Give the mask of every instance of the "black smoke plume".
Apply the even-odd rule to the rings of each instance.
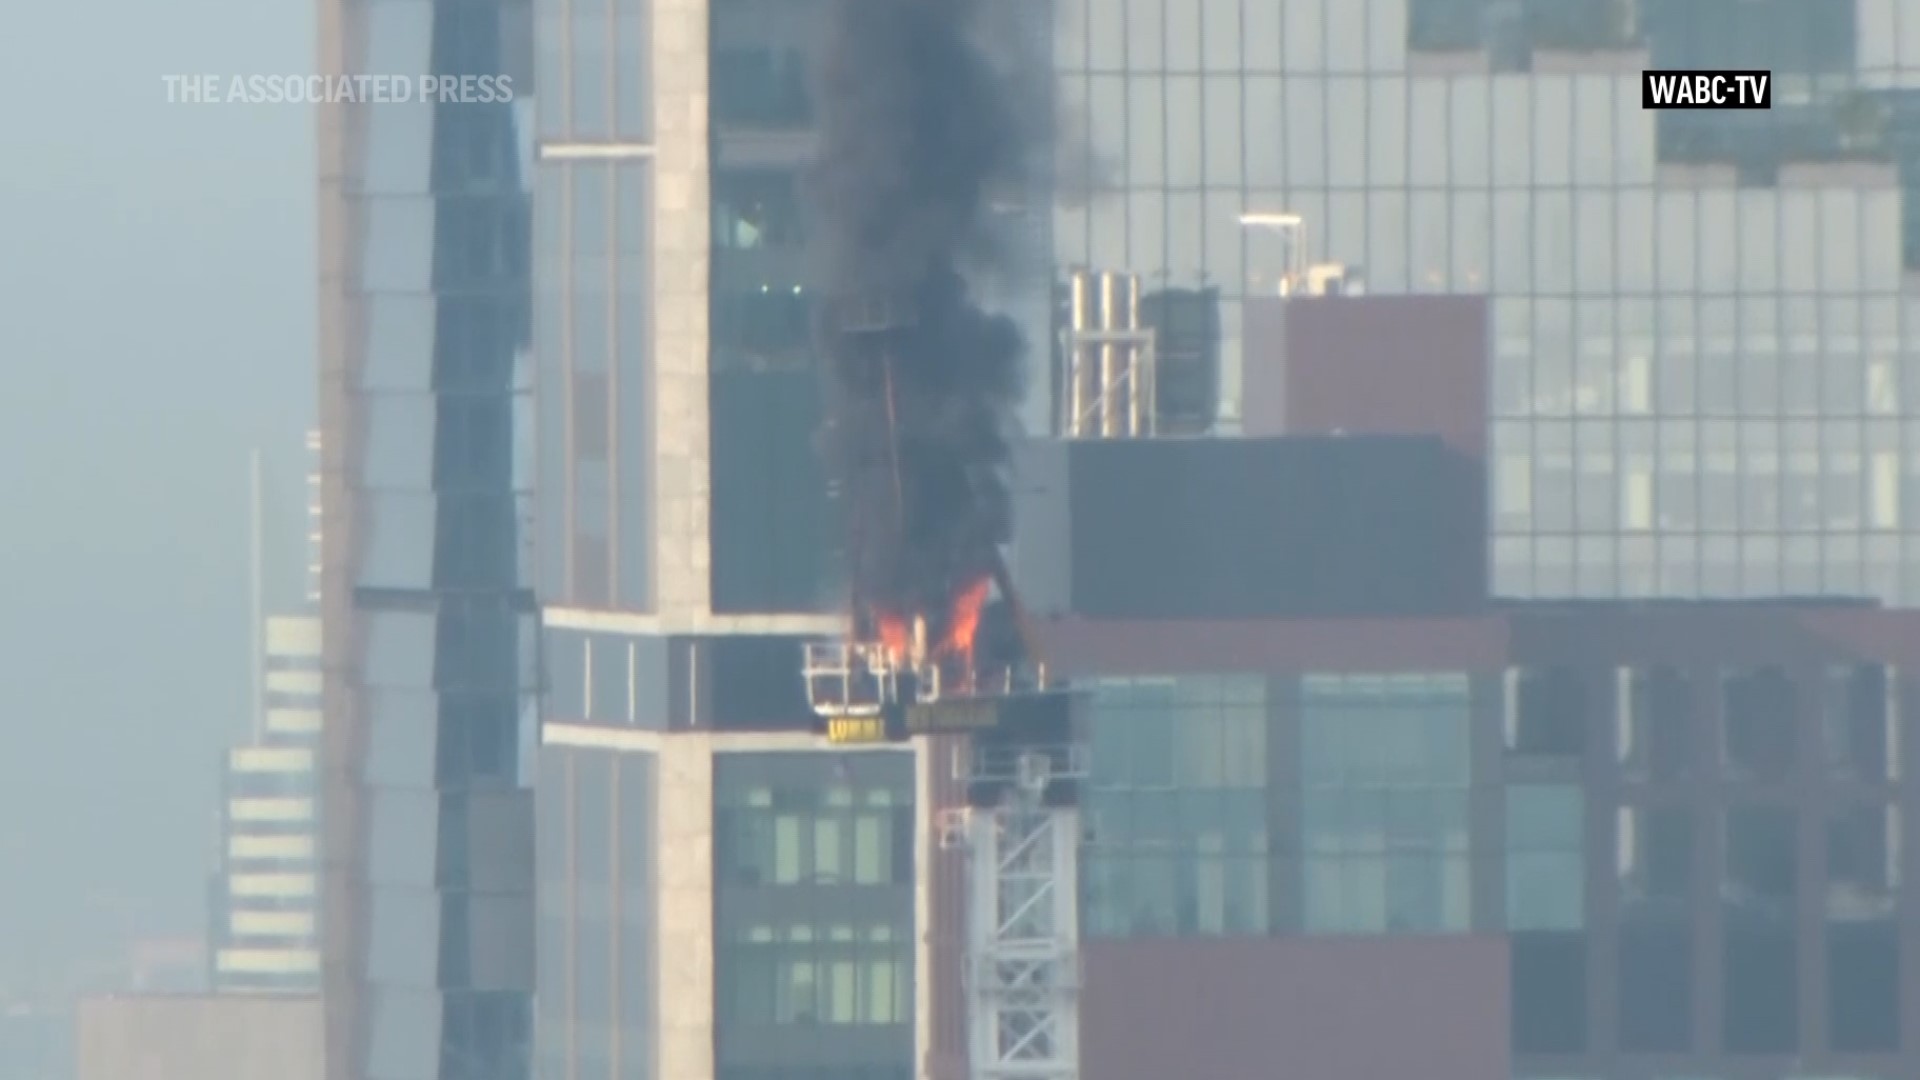
[[[813,219],[809,235],[827,300],[819,310],[818,335],[831,383],[824,445],[844,509],[856,617],[926,615],[936,634],[955,593],[990,574],[997,546],[1009,537],[1008,444],[1024,382],[1024,343],[1011,320],[986,312],[969,294],[967,278],[996,271],[996,200],[1023,195],[1047,144],[1049,102],[1026,91],[1040,83],[1014,49],[994,47],[993,0],[834,0],[819,85],[821,148],[810,186]]]

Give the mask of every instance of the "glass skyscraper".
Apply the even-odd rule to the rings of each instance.
[[[812,440],[821,418],[802,261],[798,182],[812,148],[804,52],[823,9],[819,3],[756,3],[751,0],[589,0],[537,5],[540,151],[535,240],[537,353],[541,366],[541,558],[543,599],[551,605],[726,623],[728,617],[814,613],[839,602],[831,583],[826,484]]]
[[[323,785],[327,1067],[330,1080],[525,1080],[530,1070],[533,899],[530,764],[522,742],[532,734],[536,613],[531,591],[530,506],[529,224],[532,139],[527,6],[509,1],[321,4],[319,70],[340,75],[507,77],[517,100],[334,104],[320,112],[321,425],[324,538],[322,605],[325,663]]]
[[[1299,214],[1310,259],[1361,267],[1369,291],[1489,293],[1494,323],[1490,466],[1496,590],[1516,596],[1713,596],[1848,593],[1912,602],[1920,589],[1920,300],[1909,283],[1920,245],[1912,242],[1909,85],[1920,84],[1920,5],[1905,1],[1730,3],[1659,0],[1065,0],[1055,50],[1066,107],[1107,190],[1055,212],[1058,260],[1131,270],[1174,287],[1221,289],[1224,429],[1235,426],[1242,348],[1240,298],[1274,291],[1286,256],[1272,233],[1242,225],[1244,213]],[[1640,109],[1639,72],[1651,66],[1772,68],[1775,106],[1771,113],[1656,113]]]

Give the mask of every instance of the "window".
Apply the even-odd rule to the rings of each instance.
[[[588,694],[588,674],[587,670],[588,638],[583,632],[549,628],[545,633],[545,647],[544,666],[548,691],[546,700],[547,716],[561,721],[585,719]]]
[[[1507,789],[1507,917],[1510,931],[1549,930],[1578,930],[1584,923],[1584,792],[1576,785],[1514,785]]]
[[[506,693],[466,693],[446,692],[441,695],[438,749],[440,778],[453,783],[510,779],[516,775],[520,738],[518,702],[514,695]]]
[[[1383,677],[1310,676],[1302,682],[1301,833],[1305,928],[1313,934],[1461,932],[1470,926],[1469,842],[1467,829],[1469,689],[1463,675]]]
[[[1764,923],[1745,921],[1729,923],[1723,933],[1723,1046],[1727,1052],[1737,1054],[1791,1054],[1799,1047],[1798,964],[1793,926],[1778,920]]]
[[[1797,732],[1795,721],[1796,689],[1782,668],[1770,667],[1730,674],[1723,682],[1723,736],[1725,764],[1740,778],[1765,781],[1781,781],[1789,775],[1795,760]]]
[[[1668,920],[1623,922],[1619,936],[1617,1003],[1619,1042],[1622,1050],[1643,1053],[1682,1053],[1692,1048],[1693,988],[1692,937],[1685,919]]]
[[[1510,935],[1510,1033],[1512,1051],[1517,1054],[1572,1054],[1584,1052],[1587,1043],[1586,940],[1581,933],[1529,932]]]
[[[1557,668],[1543,671],[1510,671],[1507,676],[1505,700],[1507,751],[1514,755],[1548,757],[1578,757],[1585,750],[1588,702],[1587,689],[1576,672]]]
[[[1087,802],[1088,826],[1083,897],[1090,934],[1115,936],[1260,934],[1269,930],[1266,678],[1198,675],[1190,678],[1106,680],[1095,688],[1092,733],[1093,778]]]
[[[590,699],[587,718],[599,722],[625,725],[633,720],[632,645],[631,639],[615,634],[592,634],[591,638]]]
[[[1838,775],[1870,783],[1893,779],[1891,746],[1894,720],[1888,668],[1877,665],[1834,668],[1828,675],[1823,713],[1823,727],[1830,771]]]
[[[853,827],[851,872],[853,883],[859,885],[880,885],[891,881],[890,860],[891,848],[887,841],[890,824],[890,814],[884,809],[863,808],[851,818]]]
[[[1796,813],[1794,807],[1757,804],[1729,806],[1726,825],[1726,878],[1721,893],[1729,906],[1751,909],[1755,914],[1783,915],[1792,908],[1796,897],[1797,867]]]
[[[711,74],[712,109],[716,121],[723,125],[755,129],[791,129],[805,126],[811,120],[811,104],[802,55],[797,49],[759,48],[721,48],[714,51]]]
[[[1830,1048],[1841,1053],[1892,1053],[1899,1049],[1900,981],[1898,971],[1898,928],[1892,920],[1827,925],[1826,992]]]
[[[786,344],[755,355],[717,351],[708,395],[713,427],[711,470],[712,587],[716,612],[797,612],[817,610],[833,593],[837,523],[829,509],[825,466],[816,443],[823,410],[822,381],[811,367],[804,311],[793,311]],[[728,695],[765,707],[779,698],[766,678],[736,685]],[[716,325],[716,343],[739,328]],[[790,671],[792,660],[787,657],[779,668]]]
[[[621,753],[617,764],[619,829],[618,841],[620,942],[616,970],[619,998],[619,1015],[616,1019],[622,1030],[622,1054],[630,1060],[643,1053],[643,1048],[653,1035],[655,966],[653,902],[655,897],[654,834],[656,792],[654,762],[651,754]]]
[[[879,886],[900,884],[898,871],[904,842],[906,868],[911,873],[913,830],[912,806],[901,805],[901,794],[888,788],[821,784],[818,788],[777,789],[766,785],[737,791],[715,808],[716,864],[724,882],[739,887],[845,885]]]
[[[1826,822],[1826,918],[1833,922],[1867,921],[1892,918],[1899,876],[1898,806],[1866,804],[1830,810]]]
[[[1644,670],[1621,670],[1624,688],[1619,698],[1621,714],[1617,729],[1619,740],[1619,760],[1628,779],[1658,782],[1680,780],[1689,775],[1697,756],[1694,752],[1695,740],[1702,726],[1696,724],[1691,685],[1683,672],[1667,666]]]
[[[1685,901],[1691,882],[1694,846],[1692,813],[1685,804],[1667,805],[1634,805],[1620,808],[1617,838],[1617,857],[1623,903]]]
[[[734,353],[736,361],[789,363],[803,360],[811,354],[809,301],[800,285],[767,283],[754,288],[717,294],[713,298],[713,343],[716,350]]]
[[[724,985],[720,1020],[729,1026],[898,1024],[911,1022],[910,963],[906,940],[887,924],[755,924],[722,941],[719,948],[720,980]]]
[[[716,172],[713,181],[713,216],[716,248],[736,250],[794,247],[800,242],[803,216],[796,190],[796,174],[786,170],[750,169],[724,169]]]
[[[1531,520],[1533,483],[1532,460],[1527,454],[1517,453],[1502,453],[1498,460],[1496,495],[1496,509],[1503,527],[1525,529]]]

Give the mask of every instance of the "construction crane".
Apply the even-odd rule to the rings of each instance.
[[[916,616],[905,648],[888,640],[820,642],[806,645],[804,671],[809,699],[829,740],[839,744],[907,741],[926,736],[964,735],[969,743],[963,761],[967,806],[938,809],[937,838],[943,848],[964,850],[968,863],[966,970],[970,1064],[973,1080],[1078,1080],[1078,851],[1081,832],[1079,801],[1086,770],[1082,748],[1075,743],[1070,690],[1049,681],[1029,624],[1002,563],[994,575],[1003,611],[1017,627],[1023,655],[1010,662],[977,663],[972,648],[944,653],[928,648],[926,620]]]

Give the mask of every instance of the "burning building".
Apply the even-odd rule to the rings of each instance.
[[[545,684],[539,782],[535,1075],[651,1069],[662,1076],[760,1077],[793,1069],[906,1080],[926,1057],[951,1058],[959,1039],[949,941],[931,933],[930,894],[958,886],[928,822],[962,797],[935,740],[831,746],[816,736],[799,663],[802,643],[846,638],[850,594],[881,657],[935,655],[955,679],[1001,648],[990,607],[993,552],[1006,533],[1004,462],[1010,405],[1021,389],[1021,336],[966,287],[998,263],[991,205],[1037,141],[1005,93],[1024,70],[971,47],[981,12],[968,4],[673,0],[615,28],[557,18],[558,64],[540,64],[541,132],[534,323],[539,364],[541,667]],[[832,942],[859,974],[848,986],[796,942]],[[818,972],[817,994],[789,991]],[[787,806],[808,807],[795,834]]]

